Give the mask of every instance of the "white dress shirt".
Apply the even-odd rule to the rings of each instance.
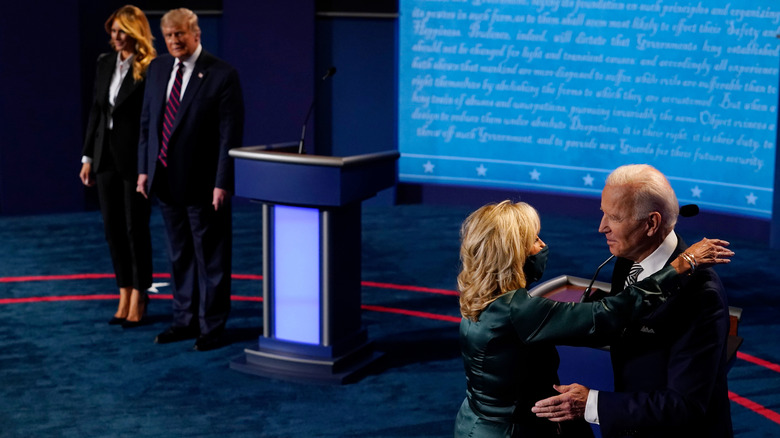
[[[132,55],[124,60],[121,60],[121,57],[118,53],[115,69],[111,79],[109,90],[109,103],[112,107],[115,105],[117,96],[121,87],[121,85],[130,69],[134,55]],[[112,124],[109,125],[111,128]]]

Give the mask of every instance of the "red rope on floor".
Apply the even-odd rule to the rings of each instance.
[[[780,414],[769,409],[761,405],[730,391],[729,392],[729,399],[734,402],[758,414],[763,416],[772,421],[780,425]]]
[[[737,358],[747,361],[756,365],[762,366],[773,371],[780,373],[780,365],[770,362],[748,354],[737,351]]]
[[[411,291],[431,293],[447,295],[457,296],[460,294],[456,291],[415,286],[409,286],[386,283],[382,283],[367,281],[361,281],[362,286],[380,288],[382,288]]]
[[[363,305],[360,307],[364,310],[399,314],[425,318],[459,323],[462,317],[458,317],[446,315],[442,315],[425,312],[415,311],[403,309],[371,305]]]
[[[26,282],[33,281],[48,281],[71,280],[98,279],[103,279],[114,278],[114,274],[106,273],[94,273],[90,274],[76,274],[54,275],[23,276],[11,277],[0,277],[0,283]],[[361,286],[370,287],[432,293],[457,296],[459,292],[451,290],[405,285],[367,281],[362,281]],[[233,273],[230,278],[241,280],[262,280],[264,276],[256,274],[237,274]],[[155,273],[152,278],[170,278],[170,273]]]

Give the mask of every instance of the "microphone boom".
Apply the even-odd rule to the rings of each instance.
[[[585,302],[589,298],[592,291],[592,287],[595,282],[597,276],[600,271],[606,264],[612,260],[616,256],[612,253],[603,263],[599,265],[592,278],[588,286],[585,290],[580,301]]]
[[[298,154],[305,154],[304,142],[306,127],[314,106],[317,97],[313,97],[305,117],[302,127],[301,136],[299,141]],[[322,79],[323,81],[332,76],[336,73],[337,69],[332,65],[326,72]]]

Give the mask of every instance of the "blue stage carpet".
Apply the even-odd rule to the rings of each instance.
[[[472,208],[415,205],[363,208],[363,321],[377,350],[385,353],[384,359],[357,383],[340,386],[303,384],[247,375],[229,369],[228,362],[257,341],[262,329],[259,276],[261,272],[260,214],[258,205],[237,203],[234,210],[234,252],[233,309],[226,333],[228,345],[206,353],[191,351],[191,341],[155,346],[152,339],[170,323],[170,289],[162,283],[151,303],[148,325],[129,330],[106,325],[116,307],[116,289],[112,272],[98,212],[27,217],[0,217],[0,409],[0,437],[169,437],[187,436],[210,437],[451,437],[454,417],[466,391],[457,342],[458,304],[454,293],[458,264],[458,227]],[[763,244],[732,238],[728,229],[722,232],[737,253],[733,263],[719,269],[732,305],[743,308],[741,355],[729,375],[735,433],[739,438],[780,437],[780,312],[778,253]],[[542,238],[552,247],[546,280],[562,274],[588,277],[608,253],[596,221],[542,213]],[[152,212],[155,282],[166,283],[167,263],[162,244],[163,230],[158,211]],[[689,243],[699,239],[694,222],[683,235]],[[599,277],[606,280],[609,269]]]

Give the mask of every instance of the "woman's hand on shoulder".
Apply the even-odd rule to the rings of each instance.
[[[727,248],[730,243],[724,240],[703,238],[702,240],[694,244],[688,248],[675,259],[672,264],[679,274],[688,273],[693,273],[697,269],[705,268],[720,264],[730,263],[731,257],[736,254]]]

